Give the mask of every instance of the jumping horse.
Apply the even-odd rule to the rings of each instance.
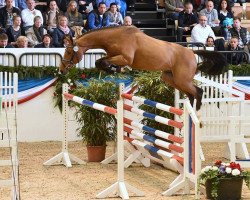
[[[96,61],[96,67],[99,69],[108,71],[111,64],[114,65],[123,67],[127,65],[134,69],[141,70],[158,71],[162,71],[162,80],[166,83],[183,92],[187,95],[191,103],[193,103],[195,97],[197,100],[196,109],[200,110],[203,90],[195,85],[194,86],[193,79],[198,70],[210,75],[217,75],[226,71],[227,65],[225,57],[220,53],[215,51],[197,50],[192,50],[177,44],[163,41],[148,36],[134,26],[120,26],[118,27],[109,27],[90,31],[84,34],[79,38],[74,41],[69,37],[66,36],[67,45],[63,59],[60,65],[60,72],[65,73],[77,63],[81,60],[83,55],[87,50],[99,48],[106,50],[106,56]],[[202,58],[202,62],[198,64],[195,57],[195,53]]]

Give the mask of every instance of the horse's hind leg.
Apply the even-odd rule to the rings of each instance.
[[[190,101],[190,102],[192,106],[194,101],[194,97],[193,95],[182,90],[179,86],[175,84],[173,77],[173,75],[171,71],[166,71],[162,72],[162,77],[161,77],[164,82],[181,91],[185,93],[188,97]]]

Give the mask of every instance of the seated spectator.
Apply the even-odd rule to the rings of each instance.
[[[248,31],[247,28],[241,27],[241,19],[238,17],[234,17],[233,20],[233,27],[229,29],[227,38],[229,42],[233,36],[234,38],[234,36],[239,38],[239,47],[242,48],[247,52],[249,52],[248,45],[250,41],[250,36]]]
[[[69,2],[68,8],[66,13],[65,14],[65,15],[68,19],[68,26],[72,28],[74,26],[83,26],[83,20],[82,16],[77,10],[77,5],[76,1],[73,1],[73,0]]]
[[[173,20],[178,20],[179,14],[180,12],[184,10],[184,7],[181,0],[166,0],[165,3],[166,10],[166,14],[167,18],[169,18]]]
[[[0,36],[0,48],[15,48],[10,44],[8,44],[8,38],[7,34],[3,33],[1,33]]]
[[[22,9],[21,16],[23,22],[23,26],[25,29],[26,30],[31,27],[33,26],[34,22],[34,17],[36,16],[40,16],[42,21],[42,25],[43,23],[43,18],[41,12],[39,10],[35,9],[35,1],[33,0],[26,0],[26,3],[28,8],[23,10]]]
[[[68,19],[68,25],[75,33],[75,37],[77,38],[82,35],[82,31],[85,32],[83,29],[84,22],[82,16],[82,14],[77,11],[77,5],[76,1],[70,1],[69,5],[68,6],[67,13],[66,11],[65,15]]]
[[[129,16],[125,16],[123,24],[125,26],[131,26],[132,24],[132,18]]]
[[[58,19],[60,15],[64,15],[63,14],[59,9],[55,0],[51,0],[49,4],[49,9],[48,11],[44,13],[44,17],[45,23],[44,23],[46,26],[49,33],[52,34],[54,29],[56,28],[58,23]]]
[[[13,18],[15,15],[19,15],[19,17],[21,13],[19,9],[14,7],[13,6],[13,0],[5,0],[6,4],[6,6],[4,6],[4,7],[0,9],[0,27],[3,28],[7,29],[8,27],[13,26]]]
[[[56,29],[54,29],[53,36],[53,45],[56,47],[64,47],[64,40],[63,40],[66,34],[71,35],[69,36],[74,37],[74,31],[68,27],[68,20],[66,16],[60,16],[59,19],[59,23]]]
[[[206,41],[206,47],[215,47],[215,42],[213,37],[209,36]]]
[[[191,42],[197,42],[201,43],[206,44],[206,41],[209,36],[213,37],[215,41],[216,38],[215,35],[213,31],[209,25],[207,25],[207,19],[206,15],[204,15],[200,14],[199,17],[199,24],[195,25],[191,32]]]
[[[110,25],[108,14],[106,11],[106,4],[104,2],[100,2],[98,6],[98,9],[96,10],[91,11],[88,16],[88,19],[86,23],[86,29],[95,29],[108,26]]]
[[[25,35],[25,31],[24,30],[21,26],[21,17],[19,15],[15,15],[13,18],[13,26],[10,26],[10,27],[6,29],[6,34],[7,34],[9,39],[9,43],[12,43],[10,44],[14,46],[16,45],[16,41],[19,36],[23,35],[23,36]]]
[[[229,5],[228,0],[221,0],[218,9],[219,17],[221,29],[222,35],[225,39],[226,40],[227,40],[228,30],[228,29],[232,28],[233,22],[233,17],[234,17],[232,12],[230,4]]]
[[[18,48],[28,48],[28,38],[25,36],[19,36],[17,39],[15,47]]]
[[[117,4],[116,3],[112,3],[110,4],[110,8],[108,12],[108,13],[110,24],[111,26],[115,26],[122,25],[123,23],[123,18],[121,14],[118,10]]]
[[[196,14],[194,13],[193,12],[193,6],[190,2],[186,2],[184,5],[184,10],[180,12],[178,19],[177,37],[177,42],[182,42],[183,40],[183,34],[190,35],[191,35],[191,31],[193,28],[198,22],[198,18]]]
[[[241,53],[231,53],[233,54],[228,54],[227,57],[228,63],[230,63],[234,65],[237,65],[241,63],[242,61],[243,63],[243,54]],[[235,36],[233,36],[230,40],[227,50],[230,51],[243,51],[244,49],[239,46],[239,38]]]
[[[34,48],[53,48],[54,47],[51,36],[49,34],[45,34],[43,37],[42,42],[43,40],[43,42],[34,46]]]
[[[42,43],[42,41],[43,35],[47,34],[47,30],[43,28],[42,24],[42,20],[40,16],[36,16],[34,19],[34,25],[26,31],[26,35],[29,41],[29,45],[32,47],[33,47],[38,44]]]
[[[219,21],[218,17],[218,13],[216,9],[214,9],[214,4],[212,0],[208,0],[206,3],[206,8],[202,9],[199,14],[206,15],[207,19],[207,23],[211,28],[212,26],[213,32],[214,30],[215,35],[221,35],[220,21]]]

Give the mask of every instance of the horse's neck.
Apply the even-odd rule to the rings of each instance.
[[[78,42],[79,46],[83,47],[87,49],[103,48],[105,43],[105,39],[98,34],[98,35],[96,34],[91,33],[87,34],[88,35],[82,37]]]

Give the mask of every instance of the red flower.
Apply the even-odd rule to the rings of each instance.
[[[86,74],[82,74],[81,77],[83,80],[86,79]]]
[[[230,168],[234,169],[238,169],[240,172],[241,170],[240,164],[233,162],[230,163]]]
[[[215,163],[216,166],[220,166],[222,162],[221,160],[217,160]]]
[[[70,90],[72,90],[76,89],[76,86],[75,85],[71,85],[70,88]]]

